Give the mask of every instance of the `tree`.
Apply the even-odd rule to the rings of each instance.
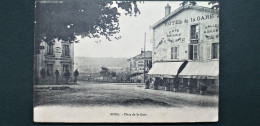
[[[197,4],[196,1],[182,1],[182,3],[180,3],[180,6],[184,6],[188,4],[195,5]]]
[[[208,5],[212,5],[211,9],[219,10],[219,2],[217,1],[210,1],[209,0]]]
[[[112,71],[111,70],[111,75],[112,77],[116,77],[116,72]]]
[[[75,0],[71,1],[67,0],[68,1],[53,2],[49,1],[36,1],[35,14],[35,54],[39,54],[41,49],[44,49],[44,47],[40,46],[41,42],[53,43],[55,38],[56,39],[72,43],[73,42],[79,42],[76,36],[86,37],[93,38],[98,38],[104,36],[108,41],[112,38],[119,39],[115,35],[120,32],[119,21],[119,15],[120,17],[119,8],[125,11],[124,15],[136,16],[140,13],[136,1],[117,1],[91,0]]]
[[[107,77],[109,73],[109,69],[106,67],[101,67],[101,69],[100,74],[103,76],[103,81],[104,79],[104,78],[106,75]]]

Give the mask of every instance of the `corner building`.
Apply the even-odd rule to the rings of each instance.
[[[56,39],[51,43],[47,44],[46,42],[42,42],[41,45],[42,47],[43,45],[44,49],[42,49],[40,54],[37,54],[35,63],[34,64],[36,65],[35,68],[38,78],[41,79],[41,77],[40,73],[42,69],[43,68],[44,68],[46,73],[46,77],[45,81],[55,82],[55,70],[58,70],[61,77],[60,76],[60,81],[64,81],[64,77],[63,76],[66,70],[67,70],[71,73],[71,77],[72,76],[74,68],[74,43],[70,43]]]
[[[159,77],[163,79],[172,83],[174,78],[180,78],[179,82],[183,86],[187,86],[193,85],[193,89],[200,88],[201,85],[205,85],[210,88],[214,88],[214,90],[218,90],[219,62],[219,11],[204,7],[193,5],[188,5],[182,6],[172,12],[171,13],[171,8],[168,4],[165,8],[165,17],[160,20],[152,26],[153,32],[153,53],[152,57],[153,67],[149,72],[149,74],[155,77]]]

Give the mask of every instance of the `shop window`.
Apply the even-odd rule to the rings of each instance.
[[[218,59],[219,57],[219,53],[218,55],[219,51],[219,43],[212,43],[212,54],[211,52],[212,56],[211,55],[212,59]]]
[[[171,47],[171,59],[178,59],[178,47]]]
[[[199,33],[199,26],[197,25],[191,25],[191,32],[190,30],[191,35],[191,39],[198,39]]]
[[[53,55],[53,44],[48,44],[47,49],[47,55]]]
[[[198,45],[196,44],[192,44],[194,45],[189,45],[189,59],[192,60],[197,60],[198,58]]]
[[[69,45],[63,45],[63,50],[62,48],[63,53],[62,51],[63,55],[64,56],[69,56],[70,50],[69,49]]]
[[[47,76],[53,76],[53,64],[47,64]]]

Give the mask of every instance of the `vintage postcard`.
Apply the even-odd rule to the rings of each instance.
[[[104,122],[125,123],[133,122],[150,123],[199,122],[217,122],[219,115],[219,12],[219,2],[215,1],[120,1],[98,0],[76,0],[54,1],[35,1],[35,14],[34,69],[34,90],[33,95],[34,109],[34,122],[102,123]]]

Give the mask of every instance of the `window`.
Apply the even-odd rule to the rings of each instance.
[[[149,65],[149,64],[148,60],[145,60],[145,66],[148,67]]]
[[[177,59],[178,57],[178,47],[171,47],[171,59]]]
[[[190,30],[191,34],[191,39],[198,39],[199,33],[199,26],[197,25],[191,25],[191,32]]]
[[[69,49],[69,45],[63,45],[63,49],[62,50],[63,52],[63,56],[69,56],[70,50]]]
[[[219,49],[219,43],[212,43],[212,59],[218,59],[219,57],[218,51]]]
[[[197,60],[198,58],[198,45],[196,44],[192,44],[194,45],[189,45],[189,59],[192,60]]]
[[[47,64],[47,76],[52,76],[53,74],[53,64]]]
[[[48,44],[47,49],[47,55],[53,55],[53,44]]]
[[[63,64],[63,72],[66,72],[64,71],[69,70],[69,65],[65,64],[64,66]]]

